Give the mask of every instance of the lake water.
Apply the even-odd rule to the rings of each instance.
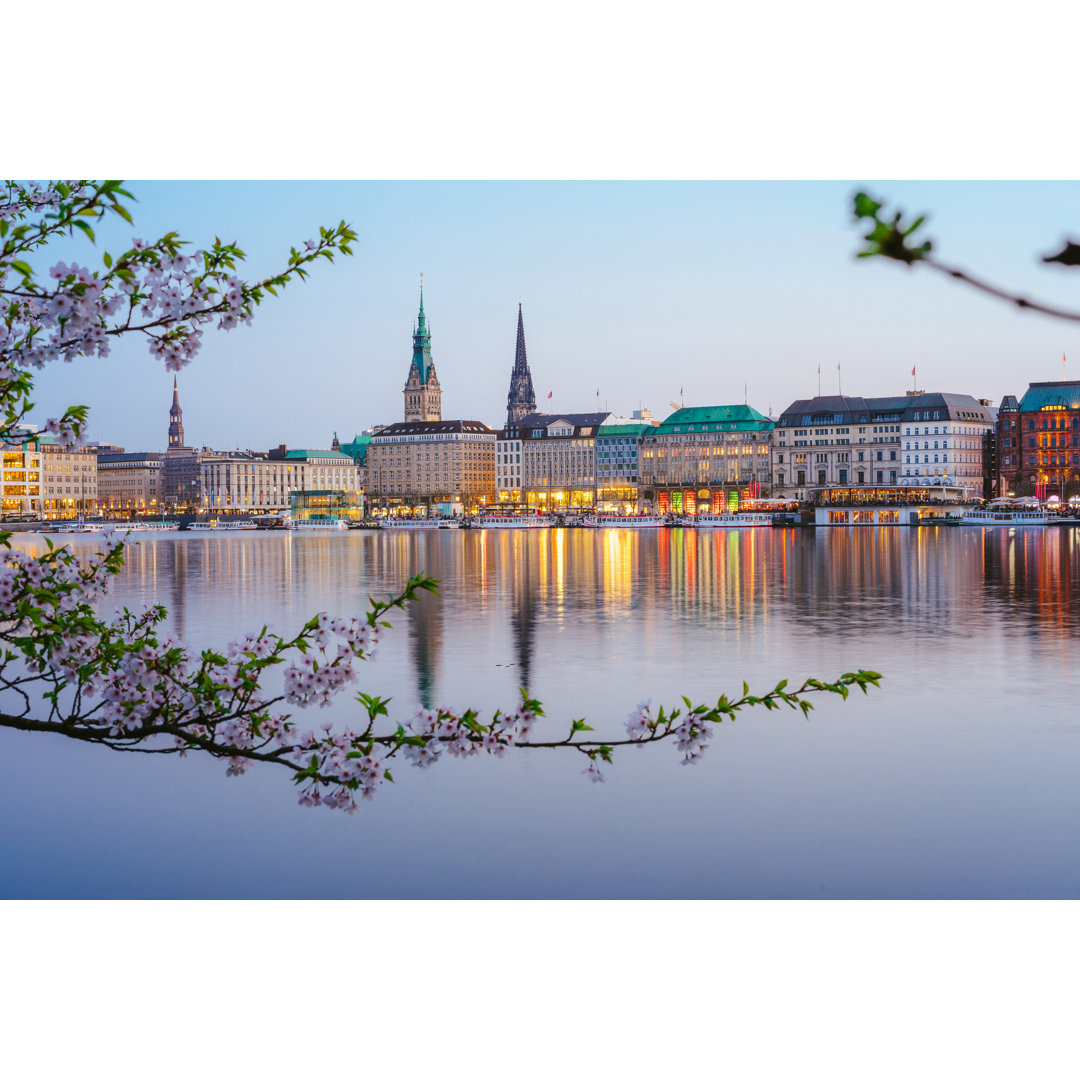
[[[536,731],[560,736],[574,716],[617,738],[638,699],[668,704],[769,687],[781,678],[831,677],[863,666],[883,673],[882,690],[820,702],[807,721],[795,712],[748,711],[719,727],[701,764],[684,768],[673,744],[620,750],[603,785],[585,780],[581,754],[523,750],[503,759],[445,760],[429,771],[402,767],[360,816],[298,807],[286,771],[261,765],[242,778],[227,778],[219,761],[119,754],[46,736],[0,731],[0,890],[6,897],[702,897],[1074,897],[1080,895],[1080,676],[1080,530],[881,529],[435,532],[147,537],[133,545],[109,606],[164,603],[173,630],[195,646],[218,645],[265,622],[289,632],[315,611],[353,612],[421,570],[440,578],[443,592],[399,613],[361,685],[393,699],[391,714],[406,719],[419,702],[486,709],[514,706],[521,685],[543,701],[549,717]],[[88,551],[101,541],[78,536],[69,542]],[[340,721],[350,714],[347,700],[328,713]],[[23,535],[16,543],[34,549],[42,540]]]

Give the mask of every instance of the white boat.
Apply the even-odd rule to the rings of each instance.
[[[381,519],[380,527],[403,529],[453,529],[458,527],[457,523],[451,519],[435,518],[390,518]]]
[[[606,514],[601,513],[594,516],[591,521],[595,527],[604,528],[647,529],[664,527],[665,523],[664,517],[660,515],[628,515]]]
[[[292,520],[289,524],[289,529],[297,531],[347,531],[348,523],[345,518],[337,519],[316,519]]]
[[[703,528],[745,529],[746,528],[771,527],[774,520],[774,514],[770,513],[751,512],[737,513],[723,512],[700,514],[688,517],[685,522],[688,526]]]
[[[472,523],[472,527],[488,529],[548,528],[552,526],[552,518],[533,512],[529,513],[486,514],[478,516]]]
[[[1036,501],[1003,498],[990,501],[985,507],[966,511],[959,519],[960,525],[971,525],[987,527],[1035,527],[1048,525],[1051,516]]]
[[[148,521],[144,522],[128,522],[115,524],[116,531],[128,533],[133,532],[156,532],[175,531],[179,529],[179,524],[175,522],[163,521]]]
[[[222,521],[216,518],[206,522],[193,522],[187,528],[192,531],[222,531],[255,530],[258,526],[251,520]]]
[[[97,523],[72,521],[59,523],[54,531],[63,533],[82,534],[87,534],[100,533],[110,526],[105,523]],[[121,531],[116,525],[117,531]]]

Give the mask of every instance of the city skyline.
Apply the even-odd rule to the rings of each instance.
[[[310,279],[263,303],[251,328],[206,333],[201,354],[180,375],[190,446],[328,446],[334,430],[344,438],[398,418],[422,271],[433,356],[443,387],[443,415],[501,424],[514,357],[518,299],[529,323],[529,360],[539,408],[572,411],[601,407],[625,415],[644,405],[661,417],[682,390],[686,405],[749,403],[776,416],[791,400],[818,392],[832,392],[841,372],[845,392],[867,396],[903,392],[916,365],[920,387],[1000,400],[1033,380],[1058,378],[1079,330],[1069,324],[1021,313],[924,272],[854,259],[859,234],[848,218],[852,183],[548,183],[180,184],[136,183],[135,227],[115,220],[100,228],[97,249],[71,241],[56,255],[94,266],[101,252],[175,228],[194,242],[211,240],[225,223],[249,256],[243,275],[252,279],[279,268],[282,252],[344,215],[360,232],[355,257],[315,269]],[[943,255],[1013,289],[1068,304],[1072,278],[1036,266],[1035,256],[1057,245],[1077,184],[865,184],[909,211],[931,210],[930,231]],[[38,423],[70,402],[91,406],[90,438],[148,450],[163,443],[156,395],[171,395],[172,377],[136,343],[120,342],[107,360],[38,373]]]

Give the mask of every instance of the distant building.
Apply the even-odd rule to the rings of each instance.
[[[97,454],[97,506],[104,513],[122,517],[145,514],[161,514],[164,510],[163,500],[164,486],[163,468],[166,454],[158,452],[127,452],[116,454]]]
[[[97,491],[98,457],[96,449],[91,447],[64,447],[44,438],[37,441],[41,452],[41,492],[43,517],[50,519],[68,519],[80,517],[97,508]]]
[[[42,512],[41,501],[41,452],[36,442],[4,444],[2,448],[3,458],[3,470],[0,474],[0,502],[4,516],[19,515],[40,517]]]
[[[649,421],[615,422],[611,419],[598,429],[595,446],[596,468],[596,506],[599,511],[633,513],[637,511],[640,464],[640,451],[643,439],[654,431],[654,425]]]
[[[431,354],[431,340],[425,317],[422,284],[417,324],[413,337],[413,354],[404,391],[404,421],[437,421],[441,419],[441,391]]]
[[[638,485],[642,507],[660,512],[689,513],[718,512],[744,498],[768,495],[772,463],[770,435],[775,423],[747,404],[681,408],[642,436]]]
[[[854,485],[897,485],[901,477],[901,444],[903,420],[911,399],[906,395],[879,398],[828,395],[794,401],[780,416],[773,431],[773,495],[808,500],[813,489]]]
[[[903,452],[902,481],[905,485],[931,483],[960,488],[964,500],[974,501],[990,495],[993,465],[987,453],[988,439],[994,428],[997,412],[985,402],[968,395],[918,392],[909,394],[902,424]],[[872,469],[876,478],[880,466],[875,462]]]
[[[1080,493],[1080,381],[1032,382],[1019,402],[1013,395],[1005,396],[998,410],[996,428],[996,451],[999,494],[1033,495],[1039,492],[1064,498]]]
[[[530,414],[503,429],[507,440],[520,444],[522,499],[528,506],[546,510],[585,509],[595,507],[596,483],[596,466],[595,445],[600,428],[612,415],[607,412],[590,413]]]
[[[293,492],[326,491],[357,493],[361,490],[358,467],[350,455],[330,450],[288,449],[283,445],[266,452],[246,451],[212,452],[204,457],[200,466],[204,508],[213,513],[276,513],[289,509]]]
[[[525,502],[522,492],[521,435],[517,423],[510,423],[498,433],[496,444],[496,483],[497,503],[507,508],[524,506]]]
[[[423,514],[453,514],[496,502],[495,467],[497,432],[479,421],[461,420],[439,421],[409,421],[385,426],[370,438],[365,455],[370,505],[385,512]]]
[[[531,374],[527,360],[523,323],[522,307],[519,301],[519,307],[515,361],[512,372],[507,402],[507,424],[515,423],[536,410],[536,401]]]

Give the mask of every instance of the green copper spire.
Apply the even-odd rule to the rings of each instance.
[[[413,356],[412,363],[417,369],[421,384],[427,384],[432,362],[430,347],[430,333],[426,324],[426,318],[423,305],[423,285],[421,276],[421,283],[420,304],[416,329],[413,336]]]

